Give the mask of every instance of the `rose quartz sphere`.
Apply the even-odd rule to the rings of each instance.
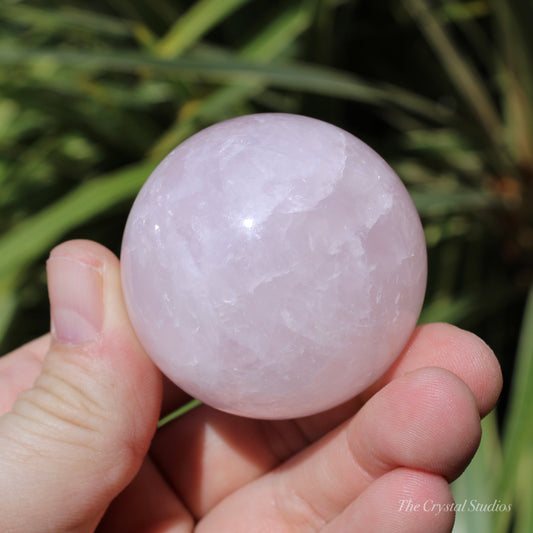
[[[141,343],[161,371],[187,393],[216,408],[239,415],[269,419],[300,417],[331,408],[361,392],[385,372],[405,346],[415,327],[423,301],[426,279],[426,252],[423,230],[416,210],[401,181],[381,157],[354,136],[334,126],[312,118],[287,114],[258,114],[227,120],[197,133],[170,153],[151,175],[137,197],[126,225],[121,258],[123,287],[128,311]]]

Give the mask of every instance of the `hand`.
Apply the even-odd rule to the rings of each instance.
[[[163,379],[136,339],[125,310],[120,287],[118,260],[109,250],[89,241],[70,241],[53,250],[47,267],[53,332],[0,359],[0,485],[0,519],[2,531],[11,532],[180,532],[259,532],[450,531],[453,521],[453,511],[433,512],[401,509],[401,502],[451,504],[452,498],[448,483],[461,473],[477,449],[480,437],[480,418],[493,409],[501,388],[501,370],[491,350],[474,335],[445,324],[419,326],[393,368],[365,393],[326,413],[291,421],[261,421],[236,417],[202,406],[155,432],[157,419],[187,401],[187,395]]]

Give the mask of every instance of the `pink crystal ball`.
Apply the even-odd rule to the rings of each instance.
[[[385,372],[405,346],[417,322],[424,297],[427,271],[425,242],[420,220],[410,197],[399,178],[380,156],[350,133],[324,122],[303,116],[273,113],[243,116],[208,127],[181,144],[160,163],[138,195],[127,221],[121,255],[122,281],[128,311],[141,343],[161,371],[187,393],[218,409],[238,415],[269,419],[301,417],[332,408],[361,392]]]

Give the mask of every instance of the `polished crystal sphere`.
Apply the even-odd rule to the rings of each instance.
[[[309,117],[286,114],[257,114],[232,119],[207,128],[181,144],[160,163],[137,196],[126,226],[121,257],[123,288],[129,315],[141,343],[162,372],[189,394],[214,407],[234,414],[268,419],[301,417],[334,407],[361,392],[385,372],[405,346],[417,322],[424,296],[427,270],[424,235],[417,212],[403,184],[386,162],[364,143],[342,129]]]

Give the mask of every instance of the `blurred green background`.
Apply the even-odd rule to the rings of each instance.
[[[512,505],[512,512],[458,513],[455,532],[533,532],[533,297],[528,297],[533,276],[533,36],[533,4],[528,0],[133,0],[2,0],[0,7],[0,319],[0,354],[49,329],[44,263],[51,246],[70,237],[95,239],[119,253],[122,230],[134,196],[157,162],[177,144],[204,126],[241,114],[266,111],[298,112],[331,122],[359,136],[385,157],[408,186],[423,220],[429,252],[429,286],[421,321],[446,320],[477,332],[497,352],[507,382],[497,411],[484,421],[482,446],[471,466],[453,486],[456,499]]]

